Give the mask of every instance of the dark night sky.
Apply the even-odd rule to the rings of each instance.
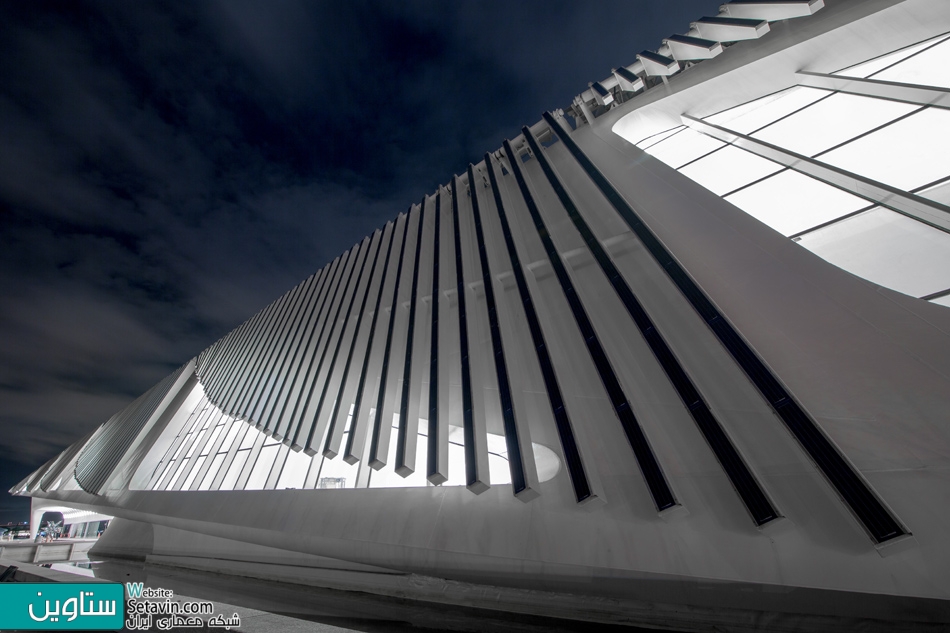
[[[543,110],[567,106],[577,94],[643,49],[657,49],[663,36],[687,31],[690,20],[717,12],[716,0],[405,2],[210,1],[194,3],[0,1],[0,494],[0,522],[28,519],[29,499],[11,497],[5,491],[195,354],[367,234],[537,119]]]

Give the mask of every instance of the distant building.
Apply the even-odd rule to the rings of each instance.
[[[935,630],[950,625],[950,211],[950,15],[942,0],[731,2],[585,90],[569,108],[551,113],[340,256],[203,352],[13,489],[34,499],[34,519],[48,509],[73,508],[117,517],[96,547],[98,553],[144,556],[170,564],[527,613],[692,630]]]

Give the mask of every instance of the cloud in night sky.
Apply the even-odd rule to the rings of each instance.
[[[690,20],[716,12],[719,3],[708,0],[595,2],[260,2],[223,1],[198,3],[80,2],[0,4],[0,457],[0,521],[27,519],[28,500],[10,497],[6,490],[232,328],[400,212],[541,117],[542,110],[568,106],[574,95],[670,34],[686,32]]]

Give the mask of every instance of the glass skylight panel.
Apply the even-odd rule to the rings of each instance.
[[[950,87],[950,41],[944,41],[872,76],[871,79],[878,80],[943,87]]]
[[[259,490],[263,489],[271,469],[273,466],[278,454],[279,445],[266,446],[261,449],[244,489],[247,490]]]
[[[726,144],[723,142],[690,129],[685,129],[646,150],[652,155],[672,167],[677,168]]]
[[[829,262],[870,281],[916,297],[924,296],[950,288],[950,234],[944,232],[884,208],[879,207],[853,217],[804,235],[799,243]]]
[[[781,165],[731,145],[729,145],[679,170],[685,175],[718,195],[723,195],[749,183],[764,177],[781,169]]]
[[[502,485],[511,483],[510,468],[508,460],[494,453],[489,453],[488,457],[489,467],[489,473],[491,485]]]
[[[235,456],[219,489],[222,490],[233,490],[236,483],[247,460],[250,453],[250,449],[244,449],[236,452]]]
[[[832,74],[854,77],[868,77],[900,61],[942,39],[947,35],[942,35],[882,56],[860,64],[838,71]]]
[[[918,193],[917,195],[937,202],[946,205],[950,205],[950,179],[948,181],[935,185]]]
[[[870,205],[866,200],[793,170],[786,170],[724,198],[787,237]]]
[[[165,489],[170,490],[174,490],[178,481],[189,468],[191,461],[188,457],[175,462],[177,466],[174,476],[170,481]]]
[[[914,105],[870,97],[837,93],[752,134],[755,138],[800,154],[811,156],[844,142],[918,108]]]
[[[937,180],[950,174],[950,153],[947,148],[950,144],[950,110],[939,108],[928,108],[913,115],[825,154],[820,157],[822,161],[904,190],[909,190]]]
[[[198,490],[209,490],[220,469],[226,455],[225,453],[219,453],[214,456],[213,460],[201,484],[198,488]]]
[[[276,489],[284,489],[289,488],[298,489],[303,488],[305,480],[313,458],[302,451],[298,452],[291,450],[288,453],[278,481],[276,485]]]
[[[198,456],[192,469],[182,486],[181,490],[189,490],[191,487],[196,477],[199,473],[203,464],[206,459],[206,456]]]
[[[671,136],[684,129],[685,129],[685,126],[679,126],[650,136],[638,142],[636,145],[642,149],[645,149]]]
[[[828,90],[800,86],[796,86],[788,89],[730,109],[705,118],[706,121],[744,134],[748,134],[773,122],[830,94]]]

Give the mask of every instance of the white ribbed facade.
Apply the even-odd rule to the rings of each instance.
[[[950,14],[939,0],[733,2],[621,69],[484,157],[215,343],[13,490],[33,497],[35,513],[59,507],[93,510],[118,517],[97,548],[99,553],[142,556],[172,564],[254,573],[247,560],[271,565],[268,577],[290,579],[307,567],[309,582],[518,612],[688,630],[941,630],[950,624],[950,308],[950,282],[949,133]],[[370,582],[345,575],[368,570],[380,573]]]

